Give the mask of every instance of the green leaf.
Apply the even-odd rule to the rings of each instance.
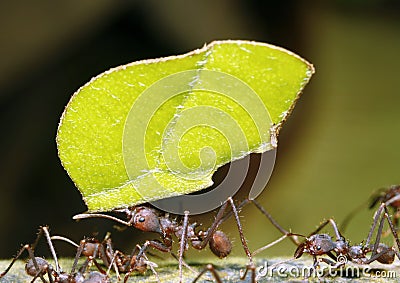
[[[314,71],[312,65],[289,51],[268,44],[246,41],[217,41],[184,55],[136,62],[115,68],[101,74],[82,87],[74,94],[62,115],[57,135],[59,156],[64,167],[80,191],[90,211],[105,211],[192,192],[208,187],[212,184],[212,175],[220,166],[254,152],[264,152],[276,147],[276,135]]]

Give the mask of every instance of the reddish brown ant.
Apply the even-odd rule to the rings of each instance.
[[[48,228],[49,227],[41,227],[35,241],[32,245],[27,244],[22,247],[4,272],[0,274],[0,278],[4,277],[9,271],[13,265],[23,253],[27,249],[30,258],[25,266],[25,270],[28,275],[33,277],[32,282],[39,278],[41,279],[43,283],[48,283],[44,277],[47,273],[48,280],[51,282],[60,283],[110,283],[109,279],[106,273],[95,272],[91,272],[86,280],[84,276],[90,261],[95,261],[93,258],[87,259],[77,273],[75,270],[79,259],[84,247],[81,244],[78,248],[70,273],[63,272],[60,267],[58,261],[54,247],[52,243]],[[34,254],[34,250],[40,239],[43,234],[44,234],[55,263],[55,268],[47,261],[40,257],[36,257]]]
[[[104,264],[109,270],[112,266],[116,273],[118,278],[120,278],[120,273],[125,274],[124,282],[127,282],[130,275],[134,272],[144,273],[149,266],[159,281],[157,273],[154,268],[158,266],[154,263],[149,261],[145,253],[139,260],[136,254],[141,248],[141,247],[137,245],[130,255],[126,255],[122,252],[118,250],[114,251],[109,232],[106,236],[102,242],[94,238],[90,238],[81,240],[79,245],[66,237],[56,236],[50,238],[54,240],[63,240],[77,247],[82,246],[82,255],[86,256],[88,259],[93,258],[100,258]],[[97,269],[101,269],[98,265]]]
[[[245,239],[243,233],[237,210],[232,198],[229,198],[220,208],[214,221],[209,229],[197,231],[196,229],[198,225],[195,223],[189,224],[188,217],[190,212],[185,212],[182,225],[179,224],[176,220],[171,218],[169,214],[162,215],[155,209],[144,206],[138,206],[131,208],[123,209],[117,211],[127,213],[128,222],[109,215],[99,214],[81,214],[74,216],[74,219],[78,219],[98,217],[109,219],[118,222],[127,226],[132,226],[140,230],[147,232],[154,232],[161,236],[162,241],[154,240],[147,240],[144,244],[137,255],[137,259],[141,259],[148,246],[163,252],[172,252],[173,236],[178,237],[180,246],[178,259],[179,263],[180,282],[182,282],[182,276],[183,254],[188,248],[190,243],[193,248],[200,250],[204,249],[208,244],[212,252],[218,257],[223,258],[227,256],[231,252],[232,244],[227,235],[223,232],[217,229],[222,220],[228,205],[232,207],[232,212],[235,218],[243,248],[249,260],[248,269],[252,271],[252,282],[255,282],[255,269],[252,258],[252,255],[249,250]]]
[[[305,242],[299,244],[294,254],[294,259],[300,258],[305,253],[310,254],[313,258],[314,262],[313,267],[315,269],[322,262],[326,263],[335,268],[341,267],[349,261],[358,264],[369,264],[375,261],[385,264],[392,264],[396,256],[400,259],[400,253],[393,247],[389,247],[380,242],[385,218],[389,225],[396,242],[398,250],[400,247],[400,242],[397,233],[389,216],[386,204],[382,203],[378,210],[376,211],[372,225],[365,243],[358,245],[351,245],[340,233],[336,223],[333,219],[329,219],[324,222],[312,233],[307,237],[298,234],[286,233],[280,240],[286,237],[294,235],[306,238]],[[318,234],[328,224],[332,225],[335,235],[335,241],[327,234]],[[370,244],[374,232],[379,221],[379,225],[374,244]],[[252,253],[255,254],[265,249],[265,246]],[[326,255],[330,258],[322,258],[321,255]],[[366,256],[371,253],[369,258]]]

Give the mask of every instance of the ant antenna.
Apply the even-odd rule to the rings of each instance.
[[[52,236],[51,239],[54,240],[59,240],[64,241],[76,247],[77,248],[81,247],[76,243],[71,240],[71,239],[61,236]]]
[[[46,239],[48,243],[49,248],[52,254],[53,258],[55,262],[56,268],[56,272],[59,273],[60,273],[61,269],[59,265],[55,250],[53,245],[51,239],[47,226],[40,227],[43,231],[45,235]]]
[[[302,237],[306,238],[307,237],[301,234],[299,234],[288,232],[290,233],[287,233],[276,240],[256,250],[252,253],[253,256],[275,245],[285,239],[285,238],[295,236]]]
[[[290,233],[281,226],[277,222],[272,216],[269,212],[267,212],[255,199],[251,200],[251,201],[262,214],[267,217],[267,218],[272,224],[275,227],[283,234],[286,235]],[[300,245],[300,243],[297,238],[297,234],[295,234],[291,233],[290,239],[296,246]]]
[[[355,215],[359,212],[365,207],[368,205],[369,201],[369,200],[366,202],[362,203],[350,212],[345,218],[342,222],[340,226],[340,231],[344,232],[347,228],[349,224],[349,222],[353,219]]]
[[[133,224],[130,222],[128,222],[112,216],[103,214],[95,214],[97,213],[92,214],[88,214],[84,213],[85,214],[78,214],[72,217],[75,220],[90,218],[103,218],[118,222],[119,223],[120,223],[127,226],[131,226]]]

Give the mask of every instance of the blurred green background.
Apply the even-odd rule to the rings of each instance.
[[[80,195],[58,161],[55,140],[56,131],[60,115],[72,94],[92,77],[109,68],[137,60],[185,53],[215,39],[250,39],[279,45],[299,54],[315,65],[316,73],[281,132],[275,170],[267,188],[258,199],[284,227],[298,233],[308,234],[325,218],[333,217],[340,223],[353,208],[366,201],[375,189],[400,182],[399,170],[400,108],[400,2],[396,0],[332,1],[242,1],[238,0],[202,1],[120,1],[112,0],[90,1],[21,1],[0,1],[0,116],[2,135],[0,142],[0,173],[1,185],[0,208],[0,258],[10,258],[23,243],[32,242],[39,225],[48,224],[54,234],[64,234],[77,241],[97,230],[101,239],[106,231],[112,231],[117,247],[124,250],[145,239],[154,239],[156,235],[139,233],[130,228],[121,234],[112,229],[113,223],[103,220],[72,221],[71,216],[86,210]],[[241,214],[245,232],[253,250],[281,236],[253,207],[246,207]],[[345,234],[353,243],[358,243],[366,237],[373,213],[364,209],[351,223]],[[295,247],[288,241],[263,253],[266,257],[274,255],[292,255]],[[231,221],[222,226],[234,241],[236,255],[243,255],[238,234]],[[61,255],[72,256],[75,249],[60,243],[57,248]],[[208,214],[204,221],[211,220],[214,214]],[[44,246],[38,254],[47,254]]]

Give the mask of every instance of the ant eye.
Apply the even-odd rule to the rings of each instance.
[[[141,217],[137,220],[142,223],[145,222],[145,217]]]
[[[317,246],[317,248],[316,246],[317,250],[321,250],[321,246]]]

